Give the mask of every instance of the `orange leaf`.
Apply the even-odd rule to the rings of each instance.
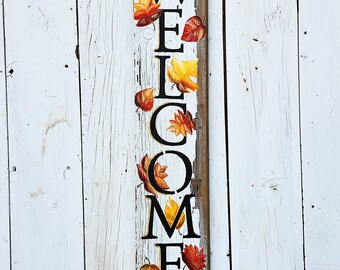
[[[202,270],[206,268],[205,261],[206,255],[204,254],[204,250],[203,248],[199,249],[195,244],[195,246],[189,245],[185,245],[185,249],[182,253],[182,259],[189,269],[190,270]]]
[[[206,32],[206,26],[204,26],[200,17],[198,16],[194,16],[190,18],[186,22],[181,39],[184,41],[191,42],[196,42],[200,40],[205,36]]]
[[[178,114],[174,113],[174,120],[170,120],[171,125],[168,129],[173,132],[174,132],[177,137],[180,134],[184,135],[182,136],[187,136],[187,133],[191,135],[194,129],[195,131],[196,129],[196,123],[194,119],[192,119],[192,115],[188,110],[184,115],[182,111],[178,110]]]
[[[157,184],[160,188],[165,189],[169,189],[169,187],[167,183],[165,182],[164,178],[165,178],[169,175],[165,173],[167,166],[162,166],[158,163],[156,163],[154,168],[155,178]]]
[[[146,26],[152,23],[160,17],[163,11],[159,9],[160,5],[160,3],[156,4],[154,0],[139,0],[139,2],[134,4],[134,7],[136,11],[134,13],[134,19],[139,21],[138,22],[135,26],[141,27]]]
[[[153,88],[147,88],[136,93],[135,98],[135,105],[139,108],[146,112],[151,110],[153,108],[154,104],[154,99]]]
[[[159,267],[153,264],[146,264],[148,265],[144,265],[139,269],[142,270],[159,270]]]
[[[140,179],[143,183],[145,190],[150,193],[156,195],[154,196],[158,197],[158,193],[157,192],[151,184],[148,175],[148,170],[150,163],[150,159],[147,153],[141,160],[141,164],[137,164],[137,171]],[[169,189],[168,185],[164,179],[169,175],[165,173],[165,171],[167,167],[166,166],[162,166],[158,163],[156,163],[154,167],[154,177],[155,175],[156,184],[162,189]]]

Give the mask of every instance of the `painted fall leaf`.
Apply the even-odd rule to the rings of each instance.
[[[176,84],[178,90],[184,93],[189,93],[194,92],[199,89],[199,85],[191,79],[193,78],[197,78],[197,67],[198,59],[190,61],[191,60],[179,60],[175,58],[172,58],[171,63],[171,68],[167,66],[167,71],[169,79],[172,83]]]
[[[151,24],[161,16],[162,12],[163,11],[158,8],[160,7],[160,3],[156,4],[154,0],[139,0],[139,2],[134,4],[135,11],[134,14],[134,19],[138,21],[136,25],[136,26],[141,27],[147,26],[147,25]]]
[[[145,264],[147,265],[143,265],[140,269],[141,270],[159,270],[159,267],[153,264]]]
[[[139,108],[146,112],[152,110],[152,109],[154,105],[154,95],[153,88],[147,88],[136,93],[135,96],[135,105]]]
[[[188,42],[197,42],[203,38],[205,38],[204,37],[206,33],[206,27],[203,23],[200,17],[198,16],[194,16],[190,18],[189,18],[186,23],[184,27],[183,33],[181,39],[182,40]]]
[[[190,270],[202,270],[206,267],[205,262],[205,258],[208,257],[204,254],[204,250],[203,248],[199,249],[195,244],[195,246],[189,245],[185,245],[184,251],[182,253],[182,259],[189,269]]]
[[[188,110],[185,115],[182,111],[178,110],[178,114],[174,113],[174,120],[170,120],[171,126],[167,129],[175,133],[176,137],[180,134],[184,135],[182,136],[187,136],[187,134],[192,134],[193,130],[196,130],[196,123],[195,119],[193,119],[191,114]]]
[[[179,210],[179,205],[173,200],[169,197],[165,206],[164,214],[169,225],[172,226],[174,222],[176,217]],[[177,224],[176,229],[180,229],[183,225],[185,221],[185,217],[184,213],[181,213],[179,220]]]
[[[137,169],[140,180],[143,182],[144,187],[146,191],[158,197],[158,193],[151,184],[148,175],[148,170],[150,163],[150,159],[147,153],[141,160],[141,164],[137,164]],[[158,163],[156,163],[154,167],[154,174],[156,183],[160,188],[165,189],[169,189],[168,185],[164,179],[169,175],[165,173],[167,166],[162,166]]]

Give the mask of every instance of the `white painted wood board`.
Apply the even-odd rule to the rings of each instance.
[[[289,0],[283,1],[276,0],[254,1],[227,1],[227,75],[229,158],[231,213],[231,244],[232,268],[240,270],[249,269],[303,269],[303,243],[300,158],[298,70],[297,10],[296,1]]]
[[[3,11],[1,5],[0,14],[0,270],[10,270],[10,249],[9,212],[9,203],[8,180],[8,171],[7,126],[7,114],[6,107],[7,109],[6,92],[6,82],[5,53],[3,26]]]
[[[83,268],[83,228],[81,158],[79,93],[78,84],[78,61],[75,54],[77,35],[75,1],[71,0],[59,1],[47,1],[43,0],[31,1],[17,0],[19,1],[5,1],[5,28],[7,49],[6,53],[9,109],[9,142],[11,175],[10,180],[11,195],[12,269],[69,269],[77,270]]]
[[[225,69],[224,64],[224,53],[223,48],[224,44],[223,13],[223,1],[209,1],[208,15],[209,21],[208,25],[209,33],[208,31],[209,41],[208,45],[209,65],[209,94],[209,118],[208,122],[209,130],[209,191],[210,213],[210,269],[221,269],[222,265],[225,270],[230,269],[229,230],[229,223],[227,172],[226,122],[224,100],[226,99],[224,73]]]
[[[340,41],[340,20],[338,15],[340,11],[340,4],[337,0],[317,1],[307,1],[301,0],[300,5],[300,53],[301,95],[301,122],[303,179],[305,228],[306,270],[334,270],[340,268],[340,257],[338,252],[340,245],[340,173],[338,169],[340,162],[340,93],[339,89],[340,85],[340,55],[339,51]]]
[[[156,213],[154,219],[154,234],[159,238],[155,239],[142,239],[147,234],[150,212],[150,201],[145,197],[149,194],[145,191],[136,171],[135,176],[136,196],[136,210],[135,215],[136,223],[137,245],[136,250],[137,254],[136,269],[149,262],[160,267],[160,250],[155,245],[168,243],[189,245],[190,244],[200,247],[204,247],[205,253],[208,252],[208,229],[204,227],[208,222],[209,218],[203,208],[207,206],[202,204],[207,197],[206,189],[202,188],[202,183],[206,183],[206,179],[202,179],[198,172],[205,164],[201,163],[203,151],[197,149],[203,149],[206,136],[200,138],[196,131],[186,137],[186,143],[182,145],[167,145],[156,140],[152,137],[150,120],[159,106],[173,102],[185,105],[187,110],[196,118],[197,130],[204,130],[204,106],[198,105],[200,92],[206,93],[208,91],[203,82],[206,77],[203,67],[205,63],[203,55],[199,61],[203,61],[199,67],[198,78],[202,88],[193,93],[185,94],[183,99],[165,98],[156,98],[160,90],[161,63],[156,56],[167,56],[166,67],[170,66],[171,57],[181,60],[196,60],[199,56],[199,46],[203,46],[203,39],[200,44],[183,42],[181,37],[186,20],[202,11],[196,11],[196,1],[192,0],[182,1],[175,1],[165,0],[160,2],[163,10],[174,10],[170,12],[164,11],[162,15],[165,22],[165,27],[178,27],[178,33],[165,31],[166,48],[177,49],[183,46],[183,51],[166,51],[158,52],[156,48],[160,48],[160,33],[161,29],[159,20],[147,27],[134,27],[135,75],[135,82],[134,93],[150,87],[155,89],[155,100],[154,109],[149,112],[144,112],[140,110],[130,112],[134,114],[137,140],[136,145],[136,154],[135,163],[139,164],[144,155],[148,154],[151,158],[160,152],[177,151],[184,154],[188,159],[194,171],[191,177],[190,183],[185,189],[170,195],[166,195],[160,192],[157,199],[163,211],[169,197],[180,205],[184,199],[184,195],[193,194],[197,195],[191,200],[192,221],[195,233],[201,236],[200,238],[185,237],[189,230],[186,221],[184,227],[168,237]],[[162,165],[166,165],[169,176],[166,178],[171,190],[179,189],[183,184],[186,171],[182,160],[176,156],[167,154],[158,160]],[[156,127],[161,137],[170,142],[178,142],[182,140],[182,135],[177,137],[168,130],[170,124],[169,120],[173,119],[173,115],[179,108],[175,106],[169,106],[161,112],[157,118]],[[180,261],[180,268],[185,267],[181,257],[181,249],[176,247],[168,249],[167,256],[168,261]],[[176,96],[181,94],[169,79],[166,74],[165,90],[167,95]],[[190,219],[186,213],[186,220]]]
[[[135,269],[135,229],[134,224],[135,202],[135,184],[136,128],[134,122],[134,113],[136,109],[134,104],[133,75],[133,3],[129,1],[120,1],[98,0],[93,1],[81,0],[79,4],[80,49],[81,75],[82,121],[84,156],[84,198],[86,232],[86,269]]]

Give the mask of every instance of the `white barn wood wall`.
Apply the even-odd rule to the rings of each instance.
[[[133,60],[133,6],[131,1],[107,0],[66,0],[62,1],[40,0],[3,0],[1,9],[0,48],[0,270],[78,270],[135,269],[135,164],[139,131],[135,123]],[[340,4],[335,0],[303,0],[219,1],[211,0],[209,4],[208,29],[209,55],[209,86],[210,246],[210,269],[243,270],[291,270],[340,270],[340,232],[340,194],[338,165],[340,161],[339,78]]]
[[[83,158],[85,227],[85,255],[86,269],[135,269],[135,232],[134,219],[135,207],[134,203],[136,142],[138,134],[135,129],[134,114],[136,108],[133,102],[134,98],[133,69],[133,29],[134,23],[132,13],[133,9],[131,1],[93,0],[80,0],[78,9],[79,17],[81,90],[82,108]]]
[[[296,1],[287,0],[253,1],[227,1],[227,78],[229,169],[231,218],[231,243],[232,269],[249,269],[250,265],[254,269],[303,269],[303,234],[300,155],[299,109],[297,8]]]
[[[8,185],[9,183],[8,178],[9,174],[8,165],[8,151],[7,128],[7,112],[6,89],[6,78],[5,57],[5,53],[4,42],[1,42],[0,45],[0,113],[0,184],[0,269],[2,270],[9,269],[10,261],[10,248],[9,205],[9,194]],[[3,41],[4,39],[3,26],[3,20],[0,20],[0,39]],[[1,8],[0,13],[1,17],[3,18],[3,11]]]
[[[7,84],[9,140],[9,158],[11,210],[11,269],[80,269],[84,267],[83,248],[83,228],[81,158],[80,107],[78,75],[78,62],[75,52],[77,41],[76,3],[72,0],[57,2],[40,0],[27,2],[23,0],[16,1],[4,1],[5,38],[6,44],[5,52]]]
[[[335,0],[319,1],[308,1],[302,0],[300,4],[300,33],[299,37],[300,51],[299,55],[300,63],[301,122],[302,165],[303,173],[304,214],[305,220],[305,236],[306,270],[331,270],[340,269],[340,257],[338,252],[340,245],[340,173],[339,169],[340,159],[340,56],[339,48],[340,42],[340,19],[337,15],[340,11],[340,2]]]

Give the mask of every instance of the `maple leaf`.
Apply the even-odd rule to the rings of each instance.
[[[194,16],[190,18],[186,22],[181,39],[182,40],[188,42],[196,42],[200,40],[205,36],[206,32],[206,27],[207,26],[203,25],[201,18],[198,16]]]
[[[196,129],[196,122],[192,117],[191,113],[187,110],[186,114],[182,114],[184,113],[178,109],[178,114],[174,113],[174,120],[170,120],[171,125],[168,129],[173,132],[174,132],[177,137],[180,134],[184,135],[182,136],[187,136],[187,133],[191,135],[194,129],[195,131]]]
[[[154,104],[154,97],[153,88],[147,88],[136,93],[135,96],[135,105],[139,108],[146,112],[151,110],[153,108]]]
[[[164,214],[169,225],[172,226],[174,222],[176,217],[179,210],[179,205],[173,200],[169,197],[165,206]],[[177,224],[176,229],[180,229],[183,225],[185,221],[185,217],[184,213],[181,213],[179,220]]]
[[[136,26],[141,27],[146,26],[152,23],[160,17],[163,11],[159,9],[160,5],[159,3],[157,4],[156,5],[155,0],[139,0],[139,2],[134,4],[134,7],[136,11],[134,13],[134,19],[138,21],[136,25]]]
[[[150,159],[147,153],[141,160],[141,164],[137,164],[137,169],[140,180],[143,182],[145,190],[150,193],[156,195],[154,196],[158,197],[158,193],[157,192],[151,184],[148,175],[148,170],[150,163]],[[165,189],[169,189],[169,187],[165,181],[164,179],[169,175],[165,173],[165,171],[167,167],[166,166],[162,166],[158,163],[156,163],[154,167],[154,174],[156,183],[160,188]]]
[[[199,249],[195,244],[195,246],[189,245],[185,245],[185,249],[182,253],[182,259],[189,269],[190,270],[202,270],[206,267],[205,262],[206,255],[204,254],[204,250],[203,248]]]
[[[168,175],[165,171],[167,168],[167,166],[161,166],[160,163],[157,162],[155,165],[154,170],[155,179],[158,186],[162,189],[169,189],[169,187],[165,180],[164,180]]]
[[[192,61],[188,60],[189,61],[183,60],[177,60],[176,58],[172,58],[171,63],[171,68],[167,67],[167,71],[169,79],[172,83],[176,84],[178,90],[184,93],[189,93],[194,92],[199,89],[199,85],[190,78],[197,78],[197,67],[198,59]]]
[[[143,265],[140,269],[141,270],[159,270],[159,267],[153,264],[145,264],[147,265]]]

